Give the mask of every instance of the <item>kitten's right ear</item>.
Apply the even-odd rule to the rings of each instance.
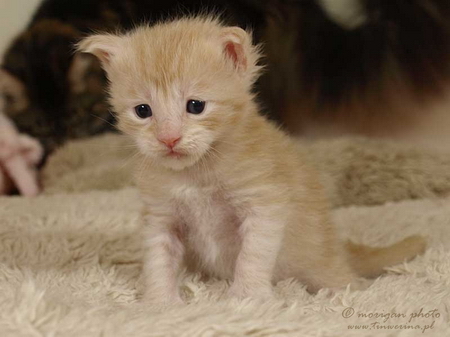
[[[102,63],[103,67],[108,68],[113,57],[119,51],[120,47],[121,37],[115,35],[105,34],[97,35],[90,36],[80,41],[77,45],[77,50],[81,52],[88,53],[95,55]]]
[[[248,33],[242,29],[238,27],[227,27],[222,29],[222,37],[223,49],[225,54],[234,64],[235,68],[241,71],[247,71],[249,61],[248,58],[250,53],[251,45],[251,40]]]
[[[227,59],[232,61],[235,68],[240,75],[246,78],[251,82],[254,82],[258,76],[262,67],[257,64],[260,57],[259,47],[252,44],[252,38],[251,33],[244,30],[238,27],[224,27],[222,31],[221,39],[223,51]]]

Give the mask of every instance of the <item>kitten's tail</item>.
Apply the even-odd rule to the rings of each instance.
[[[352,268],[359,275],[366,278],[373,278],[379,276],[384,272],[383,268],[389,266],[404,262],[404,261],[409,260],[424,252],[426,248],[426,240],[421,236],[409,236],[405,239],[390,246],[381,248],[370,247],[353,243],[349,241],[346,243],[345,247],[349,255],[349,261]]]

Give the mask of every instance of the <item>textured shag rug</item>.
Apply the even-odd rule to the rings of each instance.
[[[227,281],[202,280],[198,275],[186,274],[181,290],[188,304],[165,310],[154,308],[139,301],[141,282],[141,253],[139,229],[140,199],[132,183],[129,167],[133,151],[127,141],[115,134],[68,144],[50,159],[45,170],[45,194],[37,198],[0,197],[0,336],[187,336],[450,336],[450,160],[450,153],[436,153],[394,144],[357,139],[345,139],[298,145],[323,171],[334,205],[333,217],[343,238],[371,245],[386,245],[412,234],[421,234],[428,237],[429,247],[425,254],[410,262],[388,268],[385,274],[364,291],[350,291],[346,289],[332,293],[325,289],[314,295],[307,293],[303,285],[292,279],[276,284],[274,300],[263,303],[226,299]]]

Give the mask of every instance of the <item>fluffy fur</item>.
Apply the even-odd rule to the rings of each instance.
[[[333,296],[325,289],[311,296],[300,282],[293,280],[280,281],[274,288],[275,298],[262,304],[249,301],[238,303],[225,295],[229,287],[227,282],[213,279],[203,280],[196,274],[184,277],[181,286],[182,296],[189,304],[162,311],[139,300],[142,262],[141,235],[138,223],[141,196],[133,189],[94,191],[99,181],[106,183],[112,178],[107,165],[120,167],[122,163],[110,160],[101,170],[92,167],[89,161],[99,160],[99,148],[108,148],[118,135],[68,143],[57,155],[62,160],[52,167],[53,176],[59,176],[62,182],[52,191],[54,195],[43,196],[31,201],[24,198],[1,198],[0,217],[1,258],[0,271],[0,335],[4,337],[33,336],[95,337],[204,336],[216,337],[231,336],[265,337],[269,336],[296,337],[302,336],[365,337],[405,336],[410,337],[441,337],[449,335],[448,312],[450,305],[450,199],[407,200],[383,206],[353,206],[333,211],[333,218],[343,236],[374,245],[382,246],[400,239],[407,233],[422,233],[429,236],[430,247],[424,255],[411,262],[388,268],[387,274],[379,278],[365,291],[338,290]],[[418,317],[410,323],[423,326],[434,323],[434,328],[426,331],[407,329],[397,330],[393,326],[407,323],[410,314],[422,310],[423,314],[438,308],[439,318]],[[82,176],[74,177],[69,169],[63,174],[61,167],[71,161],[75,168],[85,171],[83,182],[91,180],[91,184],[87,191],[74,194],[67,181],[75,186]],[[393,328],[367,331],[348,329],[351,324],[370,324],[377,321]],[[407,318],[392,318],[383,323],[383,318],[361,317],[357,313],[405,313]],[[384,192],[387,200],[402,185],[390,184]],[[348,306],[355,309],[354,317],[347,319],[341,315]],[[396,177],[401,180],[409,171],[401,171]],[[405,179],[412,186],[417,186],[417,182]],[[122,177],[116,176],[117,185],[121,183]],[[384,177],[377,170],[374,177]],[[356,173],[363,165],[351,170]]]
[[[111,103],[118,115],[119,128],[135,139],[143,158],[137,177],[145,206],[144,217],[146,297],[157,302],[176,302],[180,300],[177,289],[177,276],[183,264],[212,276],[234,280],[229,293],[240,298],[271,296],[271,282],[294,277],[305,283],[310,291],[326,288],[341,287],[357,280],[359,276],[375,276],[381,274],[383,266],[400,262],[423,251],[425,242],[419,237],[411,237],[386,249],[375,249],[351,244],[345,249],[337,238],[323,190],[315,171],[308,167],[292,140],[274,125],[259,115],[252,92],[252,87],[260,71],[258,48],[253,45],[250,34],[237,27],[226,27],[211,19],[193,18],[139,28],[124,36],[100,35],[90,37],[79,43],[80,50],[95,54],[101,60],[110,80]],[[206,108],[200,115],[186,113],[186,102],[192,99],[206,101]],[[154,112],[150,118],[138,118],[133,107],[148,103]],[[175,145],[168,146],[161,139],[178,139]]]

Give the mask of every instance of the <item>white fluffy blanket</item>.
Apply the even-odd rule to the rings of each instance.
[[[97,139],[73,143],[63,148],[51,158],[45,170],[46,194],[34,199],[15,197],[0,197],[0,336],[235,336],[450,336],[450,197],[445,197],[450,188],[450,154],[427,152],[386,143],[349,139],[301,145],[300,151],[308,152],[325,174],[335,206],[333,216],[341,234],[356,241],[373,245],[385,245],[412,234],[421,233],[429,238],[429,248],[425,254],[410,262],[391,267],[365,291],[351,291],[344,289],[333,294],[325,289],[314,295],[307,293],[302,285],[294,280],[281,281],[275,288],[276,299],[262,304],[250,301],[238,302],[225,296],[228,283],[224,281],[200,279],[199,275],[186,275],[181,289],[188,305],[162,311],[139,302],[141,255],[138,226],[140,204],[137,192],[132,186],[126,158],[132,154],[126,142],[118,136],[105,136]]]

